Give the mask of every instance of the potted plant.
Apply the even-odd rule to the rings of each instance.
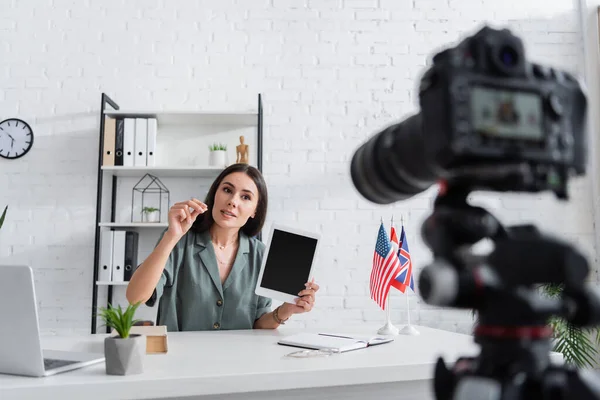
[[[579,368],[598,368],[597,358],[600,354],[598,347],[600,344],[600,332],[597,327],[578,327],[573,325],[563,318],[553,317],[548,321],[554,332],[553,350],[562,354],[565,363],[573,365]],[[542,292],[549,297],[561,297],[563,289],[562,285],[550,284],[545,284],[541,286]]]
[[[142,211],[143,211],[145,217],[144,218],[145,222],[159,222],[159,209],[154,207],[144,207]]]
[[[8,208],[8,206],[6,206],[1,216],[0,217],[0,229],[1,229],[3,224],[5,220],[6,213]]]
[[[209,147],[209,166],[227,167],[227,160],[226,156],[227,146],[221,143],[215,143]]]
[[[6,214],[8,207],[9,206],[6,206],[1,216],[0,217],[0,227],[1,229],[4,222]]]
[[[104,321],[104,325],[114,329],[117,335],[106,337],[104,343],[106,374],[111,375],[125,375],[138,374],[143,372],[143,360],[146,354],[146,336],[138,334],[130,334],[130,330],[138,320],[134,320],[134,315],[141,302],[131,305],[130,303],[124,313],[120,305],[116,308],[109,304],[108,308],[100,308],[100,316]]]

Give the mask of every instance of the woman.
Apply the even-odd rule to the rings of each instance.
[[[130,279],[126,295],[130,303],[144,302],[151,307],[160,299],[157,320],[157,324],[166,326],[169,331],[213,330],[220,329],[271,329],[276,328],[294,314],[307,312],[312,309],[319,286],[313,282],[306,283],[295,304],[285,303],[271,312],[271,299],[256,295],[254,291],[265,248],[264,244],[254,237],[261,231],[266,218],[268,198],[266,184],[260,172],[255,168],[246,164],[234,164],[224,170],[212,184],[204,204],[196,199],[177,203],[171,207],[168,214],[169,228],[163,232],[154,250],[138,268]]]

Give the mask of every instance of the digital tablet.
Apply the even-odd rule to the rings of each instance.
[[[272,224],[255,290],[255,294],[294,304],[299,292],[306,289],[305,283],[309,282],[312,277],[312,270],[315,263],[320,236],[320,234],[296,229],[276,224]]]

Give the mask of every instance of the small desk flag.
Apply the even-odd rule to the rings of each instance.
[[[382,221],[378,234],[373,260],[373,265],[370,278],[370,290],[371,298],[385,311],[387,297],[391,284],[394,279],[400,272],[400,262],[397,253],[393,250]]]
[[[414,281],[413,276],[412,263],[405,231],[403,225],[400,238],[400,249],[398,253],[398,257],[401,265],[399,274],[396,277],[391,284],[393,286],[399,290],[404,294],[406,287],[410,287],[414,293]]]

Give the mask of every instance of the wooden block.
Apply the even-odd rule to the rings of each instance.
[[[130,331],[130,334],[141,334],[146,336],[146,354],[153,354],[168,353],[168,344],[167,327],[163,325],[164,326],[133,326]],[[113,330],[112,334],[115,335],[117,331]]]

